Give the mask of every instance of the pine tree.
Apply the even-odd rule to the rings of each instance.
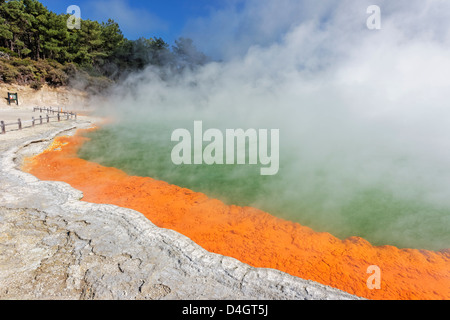
[[[5,18],[5,25],[7,25],[11,33],[11,37],[6,38],[10,50],[16,52],[20,55],[26,44],[21,40],[22,35],[25,33],[25,29],[30,26],[30,20],[29,16],[25,13],[25,9],[23,1],[10,1],[4,2],[1,6],[1,15],[4,20]]]
[[[45,6],[38,1],[34,0],[24,0],[25,12],[29,15],[30,23],[30,27],[27,31],[28,48],[32,51],[32,58],[38,61],[41,57],[41,45],[45,31],[43,26],[47,20],[49,13]]]

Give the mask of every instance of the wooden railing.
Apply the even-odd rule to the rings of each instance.
[[[30,127],[34,127],[37,125],[42,125],[46,123],[50,123],[50,119],[57,119],[58,122],[64,120],[74,119],[77,120],[77,114],[72,112],[66,112],[55,110],[52,108],[46,108],[34,107],[33,112],[39,111],[40,113],[47,112],[44,118],[42,115],[36,118],[33,116],[31,120],[23,121],[19,118],[18,118],[17,122],[5,123],[4,121],[0,121],[0,134],[6,134],[6,128],[9,126],[17,126],[18,130],[22,130],[23,128]],[[32,124],[28,126],[24,126],[24,124],[28,124]],[[52,116],[48,115],[52,113]]]

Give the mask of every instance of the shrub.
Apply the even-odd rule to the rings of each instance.
[[[32,66],[34,64],[32,60],[28,58],[24,59],[20,59],[16,58],[17,59],[12,60],[11,64],[14,66]]]
[[[19,55],[13,51],[9,49],[4,47],[0,47],[0,51],[5,53],[11,57],[19,57]]]
[[[20,84],[28,84],[35,79],[34,68],[31,66],[26,66],[22,65],[16,68],[19,74],[16,78],[17,82]]]
[[[41,89],[43,85],[41,81],[36,80],[34,81],[30,84],[30,87],[35,90],[39,90]]]
[[[48,73],[45,78],[46,81],[49,85],[54,86],[62,86],[67,85],[69,76],[63,71],[59,69],[53,69],[48,72]]]
[[[46,59],[47,64],[52,67],[58,69],[62,69],[63,67],[63,65],[57,61],[52,59]]]
[[[53,69],[45,60],[34,61],[34,65],[38,72],[44,76],[45,76]]]
[[[77,74],[78,70],[75,64],[71,63],[67,63],[62,69],[68,76],[75,76]]]
[[[0,61],[0,74],[2,77],[2,81],[6,83],[11,83],[15,82],[20,74],[15,67],[14,67],[9,64],[2,61]]]
[[[30,66],[21,65],[17,67],[17,70],[20,74],[25,75],[30,75],[34,74],[34,68],[31,66]]]

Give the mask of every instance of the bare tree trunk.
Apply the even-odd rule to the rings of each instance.
[[[40,38],[38,33],[36,36],[36,60],[40,60]]]

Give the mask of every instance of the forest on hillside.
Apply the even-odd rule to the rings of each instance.
[[[137,40],[129,40],[125,38],[118,23],[111,19],[106,22],[101,22],[89,20],[81,20],[80,28],[68,28],[67,23],[71,16],[67,14],[57,14],[48,10],[43,4],[36,0],[0,0],[0,82],[8,83],[31,84],[36,90],[46,83],[53,86],[68,85],[71,78],[84,79],[88,86],[95,86],[101,89],[133,71],[140,70],[149,65],[162,67],[173,72],[180,72],[187,68],[194,68],[207,62],[209,58],[197,50],[191,39],[185,38],[179,38],[172,47],[160,37],[148,38],[141,38]]]

